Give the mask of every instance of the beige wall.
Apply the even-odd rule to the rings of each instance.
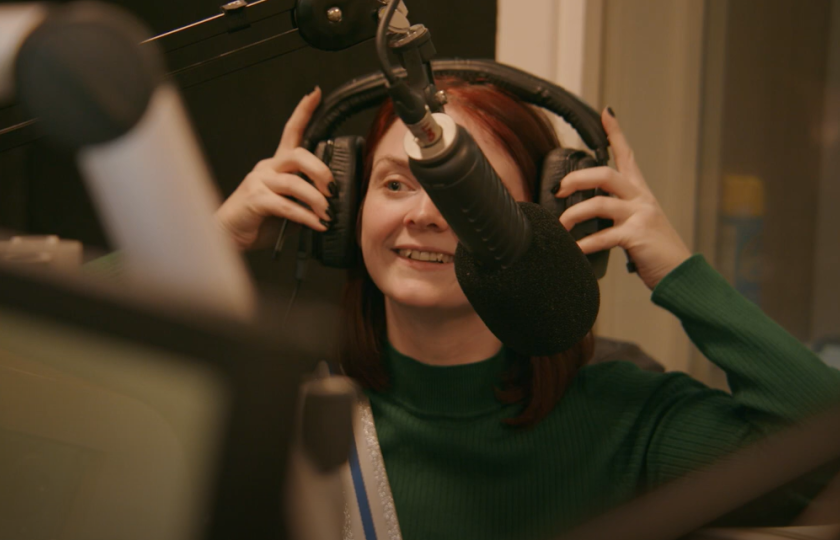
[[[517,67],[558,84],[596,107],[600,107],[600,71],[603,16],[603,0],[498,0],[498,26],[496,60]],[[585,147],[576,132],[561,120],[554,119],[563,146]]]
[[[557,1],[553,0],[498,0],[496,60],[509,64],[549,80],[555,80],[556,64],[556,31],[558,24]],[[523,9],[523,4],[527,4],[527,9]]]
[[[690,0],[607,0],[604,4],[605,19],[602,82],[603,101],[614,109],[648,183],[675,228],[690,247],[694,245],[702,48],[703,3]],[[650,293],[637,277],[626,272],[624,254],[614,251],[609,272],[602,284],[604,303],[598,329],[604,334],[636,342],[670,369],[690,371],[691,346],[677,319],[650,302]]]

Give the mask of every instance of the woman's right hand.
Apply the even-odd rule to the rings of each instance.
[[[216,218],[223,229],[232,237],[239,248],[243,250],[269,247],[279,233],[280,218],[285,218],[309,227],[318,232],[326,231],[328,222],[332,219],[327,200],[335,190],[332,173],[326,165],[307,150],[300,146],[304,131],[321,99],[321,91],[317,87],[300,101],[285,127],[275,155],[271,158],[260,161],[216,212]],[[313,181],[314,186],[302,178],[300,172]],[[292,199],[305,203],[308,208]]]

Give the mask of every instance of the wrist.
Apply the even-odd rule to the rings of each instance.
[[[234,233],[232,229],[228,225],[221,213],[221,209],[214,214],[214,221],[217,228],[223,235],[226,238],[230,241],[232,241],[237,250],[243,253],[248,247],[240,237]]]
[[[690,278],[696,267],[705,265],[707,264],[702,254],[698,253],[689,253],[689,256],[671,268],[669,272],[665,273],[652,289],[652,296],[655,302],[656,296],[661,296],[663,291],[667,289],[674,283],[679,283],[687,277]]]

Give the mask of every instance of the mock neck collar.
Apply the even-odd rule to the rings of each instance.
[[[452,366],[440,366],[425,364],[400,353],[390,343],[386,343],[383,359],[390,378],[389,395],[402,404],[420,414],[430,416],[458,418],[472,417],[496,411],[505,406],[495,398],[495,388],[502,387],[502,376],[512,363],[504,347],[492,357],[479,362]]]

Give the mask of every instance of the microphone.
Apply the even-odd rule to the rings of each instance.
[[[124,9],[100,2],[79,2],[50,9],[39,17],[34,10],[31,18],[17,17],[27,32],[19,31],[9,62],[0,45],[0,77],[5,76],[3,65],[14,66],[12,85],[21,101],[53,143],[74,152],[80,170],[111,239],[118,245],[130,286],[156,293],[155,297],[248,320],[256,308],[256,293],[243,261],[212,215],[220,200],[177,88],[164,78],[163,59],[154,45],[140,46],[149,34],[140,21]]]
[[[429,60],[435,52],[427,30],[420,25],[394,29],[390,44],[408,73],[407,83],[393,75],[388,54],[388,35],[391,22],[401,0],[390,0],[382,12],[377,31],[377,50],[388,93],[393,101],[396,113],[408,128],[404,143],[412,173],[428,194],[460,241],[454,259],[456,276],[467,298],[481,319],[503,344],[521,354],[531,356],[551,355],[568,350],[583,338],[593,326],[598,313],[600,297],[597,279],[589,262],[573,238],[552,213],[533,203],[516,204],[471,135],[442,111],[446,99],[440,99],[435,89]]]
[[[436,112],[409,126],[404,144],[412,173],[428,194],[460,241],[454,259],[456,276],[467,298],[481,319],[496,337],[515,352],[530,356],[550,355],[565,351],[582,339],[591,329],[598,314],[600,298],[598,283],[591,265],[571,235],[551,212],[534,203],[516,203],[468,131],[455,123],[448,115]],[[439,130],[428,127],[431,122],[439,126]]]

